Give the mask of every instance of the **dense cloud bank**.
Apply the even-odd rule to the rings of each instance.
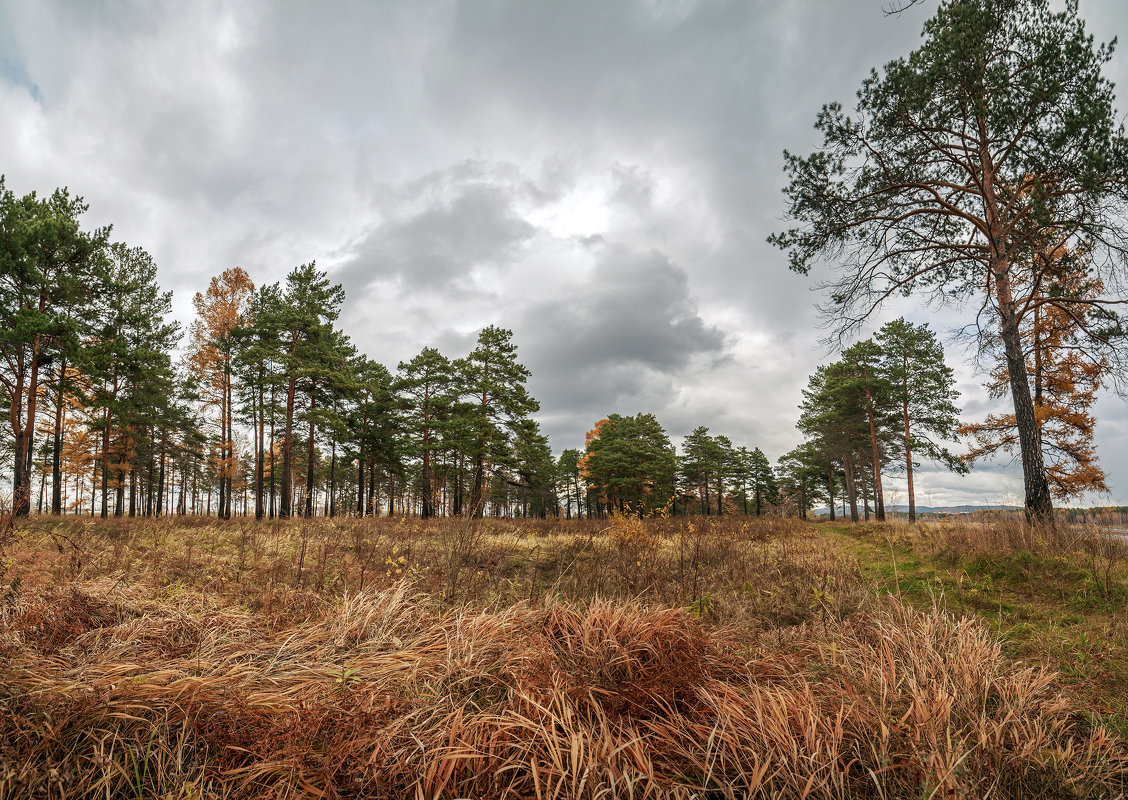
[[[805,151],[817,142],[811,125],[822,102],[850,99],[869,69],[913,48],[934,1],[886,18],[880,0],[822,3],[646,1],[631,3],[465,2],[336,5],[331,11],[301,3],[84,4],[16,3],[0,7],[0,170],[17,193],[66,185],[90,201],[92,223],[114,221],[116,237],[152,251],[182,319],[190,318],[190,295],[226,266],[243,266],[258,283],[278,280],[294,265],[317,258],[349,292],[341,323],[368,355],[393,365],[427,345],[458,352],[487,323],[512,327],[555,449],[582,444],[584,431],[608,412],[652,411],[677,439],[699,423],[777,456],[799,440],[794,425],[800,389],[815,365],[834,357],[822,349],[810,281],[791,274],[764,237],[781,226],[782,148]],[[999,464],[965,478],[923,471],[919,483],[929,504],[999,502],[1022,486],[1014,466]],[[1117,398],[1100,403],[1097,439],[1116,500],[1128,500],[1128,415]],[[1092,0],[1081,7],[1098,39],[1108,40],[1128,29],[1128,12],[1116,0]],[[981,417],[990,406],[963,349],[950,345],[966,409]],[[872,327],[903,313],[945,332],[967,321],[956,312],[937,314],[907,304],[889,309]],[[1118,55],[1110,77],[1126,86],[1127,63]]]

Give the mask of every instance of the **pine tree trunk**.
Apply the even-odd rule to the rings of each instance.
[[[224,479],[226,483],[226,503],[223,509],[223,519],[228,520],[232,518],[233,490],[233,477],[235,465],[234,458],[233,425],[233,396],[232,379],[230,369],[230,362],[226,369],[226,422],[224,472]]]
[[[286,421],[283,441],[281,495],[281,505],[278,516],[283,519],[290,518],[292,510],[291,446],[295,405],[295,393],[296,381],[292,376],[288,382]],[[273,467],[272,469],[272,505],[273,501]]]
[[[336,516],[335,476],[336,460],[336,443],[335,436],[332,444],[331,465],[330,469],[329,490],[329,497],[328,516],[331,518]]]
[[[913,524],[916,520],[915,495],[911,441],[910,420],[908,408],[907,363],[907,355],[903,359],[903,376],[902,395],[903,417],[903,428],[906,464],[907,495],[908,509],[908,521]]]
[[[1000,333],[1004,346],[1023,466],[1026,516],[1029,521],[1051,526],[1054,522],[1054,511],[1044,463],[1040,434],[1031,393],[1020,335],[1018,317],[1010,295],[1009,278],[1005,271],[996,270],[997,299],[1001,318]]]
[[[51,514],[60,516],[62,512],[62,488],[61,459],[63,422],[65,411],[64,392],[66,369],[66,359],[62,358],[57,391],[55,422],[53,434],[52,461],[52,491]]]
[[[41,469],[41,483],[38,502],[37,514],[42,515],[45,501],[45,490],[47,474],[47,457],[45,453]]]
[[[273,520],[276,515],[276,468],[275,445],[275,406],[274,389],[272,385],[272,395],[271,418],[269,447],[270,457],[270,466],[271,472],[269,484],[269,518]]]
[[[861,491],[863,515],[864,520],[868,522],[870,517],[869,506],[869,500],[864,465],[864,461],[861,457],[861,453],[858,453],[857,467]]]
[[[874,491],[875,513],[876,519],[881,522],[885,521],[885,512],[880,457],[880,450],[876,430],[875,417],[871,392],[867,389],[867,410],[872,456],[874,480]],[[864,377],[868,382],[868,371]]]
[[[828,467],[827,478],[827,482],[829,502],[829,518],[832,522],[836,520],[836,516],[834,498],[835,498],[833,476],[833,465]]]
[[[217,519],[223,519],[225,512],[225,502],[227,497],[226,474],[227,469],[226,464],[227,396],[226,379],[221,387],[220,404],[219,458],[218,474]]]
[[[16,377],[16,384],[11,396],[9,407],[9,416],[11,428],[13,432],[13,484],[12,507],[14,512],[20,506],[22,499],[21,491],[26,495],[25,480],[25,460],[23,451],[24,441],[22,422],[25,357],[22,348],[17,358]]]
[[[167,437],[166,433],[162,429],[158,473],[156,503],[155,504],[155,515],[159,517],[165,513],[164,505],[166,494],[166,441]]]
[[[31,497],[32,454],[34,443],[34,428],[38,397],[38,380],[40,341],[40,335],[37,333],[31,351],[31,373],[27,393],[27,412],[22,433],[18,440],[16,457],[20,468],[14,478],[14,497],[13,514],[18,517],[25,517],[30,515]],[[41,298],[40,306],[43,311],[43,302]]]
[[[853,467],[848,458],[844,456],[842,459],[844,470],[844,475],[846,495],[849,502],[851,521],[856,524],[859,520],[859,516],[857,504],[857,494],[853,471]]]
[[[421,518],[430,519],[434,514],[432,491],[430,452],[430,432],[428,428],[423,429],[423,442],[421,472]]]
[[[376,495],[376,466],[374,462],[370,462],[368,470],[368,506],[367,510],[369,515],[375,517],[379,516],[379,506],[378,499]]]
[[[265,438],[265,399],[261,375],[260,373],[258,402],[256,411],[257,417],[257,452],[255,472],[255,520],[262,520],[265,514],[264,500]]]
[[[314,476],[315,458],[315,426],[312,420],[313,404],[311,394],[311,417],[308,436],[307,451],[306,489],[305,508],[305,517],[312,518],[314,514],[313,497],[314,484],[315,480]]]
[[[109,474],[110,470],[109,463],[109,434],[110,430],[111,416],[107,408],[105,416],[102,443],[101,505],[101,519],[108,519],[108,506]]]
[[[356,513],[358,518],[363,518],[365,515],[365,463],[363,457],[358,455],[357,488]]]

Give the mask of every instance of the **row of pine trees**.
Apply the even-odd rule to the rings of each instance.
[[[85,230],[80,221],[87,204],[61,189],[49,197],[16,196],[0,183],[2,325],[0,383],[11,417],[0,438],[11,472],[14,511],[110,517],[185,514],[268,517],[415,514],[422,517],[493,514],[588,516],[660,506],[704,513],[764,513],[775,501],[774,477],[767,457],[700,428],[687,437],[680,459],[654,416],[610,417],[582,451],[570,449],[555,458],[533,415],[540,407],[525,388],[530,373],[519,361],[510,330],[490,326],[481,331],[471,352],[456,359],[429,347],[392,370],[364,355],[337,325],[345,292],[312,262],[295,268],[280,282],[256,287],[244,269],[227,269],[194,297],[195,318],[186,332],[171,320],[171,293],[160,290],[154,259],[142,249],[111,241],[111,229]],[[631,450],[611,434],[616,429],[646,446]],[[639,485],[639,476],[656,469],[660,478]]]
[[[314,262],[294,268],[283,281],[256,287],[242,268],[227,269],[194,296],[195,317],[186,334],[171,318],[171,293],[159,289],[155,261],[143,249],[112,241],[110,228],[83,229],[84,202],[61,189],[47,197],[12,194],[0,179],[0,393],[9,407],[9,425],[0,428],[0,446],[11,466],[14,512],[119,516],[189,514],[267,518],[379,514],[589,516],[618,512],[717,514],[805,513],[818,505],[848,507],[851,519],[886,519],[886,476],[904,476],[909,519],[915,519],[915,467],[924,460],[964,473],[972,460],[1015,449],[1014,416],[993,415],[977,425],[960,425],[953,376],[935,333],[900,318],[842,352],[839,361],[817,368],[803,394],[798,426],[805,440],[773,466],[765,454],[698,427],[684,439],[680,455],[653,414],[609,415],[588,432],[583,448],[554,454],[534,417],[540,406],[525,388],[530,372],[519,362],[511,331],[491,326],[481,331],[471,352],[455,359],[429,347],[392,370],[363,354],[337,324],[345,294]],[[1104,489],[1104,474],[1096,463],[1090,409],[1100,377],[1069,354],[1070,322],[1045,313],[1024,328],[1037,414],[1054,492],[1062,499]],[[960,458],[946,446],[963,435],[975,445]],[[991,379],[1001,387],[1008,377],[997,370]]]

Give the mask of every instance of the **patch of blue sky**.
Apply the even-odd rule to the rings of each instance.
[[[7,55],[0,53],[0,77],[15,86],[24,88],[35,102],[42,105],[42,98],[39,87],[31,78],[24,64],[20,61]]]

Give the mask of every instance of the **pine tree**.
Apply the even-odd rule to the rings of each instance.
[[[289,518],[293,512],[294,421],[300,413],[305,419],[308,431],[306,464],[307,474],[307,489],[312,479],[315,461],[313,443],[317,418],[318,392],[330,375],[336,360],[323,360],[333,349],[333,323],[337,318],[345,295],[341,286],[331,284],[326,273],[320,272],[312,262],[294,269],[287,277],[283,296],[276,303],[262,309],[263,324],[273,331],[279,344],[277,358],[285,385],[285,418],[282,446],[280,518]],[[299,394],[304,394],[307,400],[304,409],[299,409]],[[312,497],[307,497],[307,514],[311,509]]]
[[[666,507],[674,493],[676,472],[676,454],[665,431],[652,414],[640,413],[634,416],[611,414],[589,433],[585,453],[580,462],[581,471],[594,494],[611,508],[643,515]]]
[[[565,517],[570,520],[572,516],[572,507],[575,503],[576,518],[583,518],[583,493],[581,489],[581,475],[579,463],[581,456],[581,451],[570,448],[562,451],[556,465],[557,487],[558,494],[564,494]]]
[[[881,377],[890,388],[894,406],[899,410],[902,433],[899,443],[906,470],[909,522],[915,521],[914,456],[923,456],[940,462],[953,471],[966,473],[966,466],[943,445],[943,441],[951,441],[957,436],[959,409],[953,404],[959,393],[954,389],[954,373],[945,363],[942,347],[926,324],[914,325],[901,318],[884,325],[875,337],[881,352]]]
[[[454,363],[462,384],[462,391],[472,408],[467,420],[472,428],[469,454],[473,465],[473,486],[471,498],[471,514],[481,517],[486,499],[485,488],[492,463],[505,455],[510,445],[510,435],[522,419],[539,410],[539,405],[524,388],[530,372],[517,361],[517,347],[512,341],[512,331],[490,325],[480,332],[475,349],[466,358]]]
[[[247,324],[247,309],[254,292],[254,286],[249,276],[242,268],[229,268],[211,280],[206,293],[197,292],[193,301],[197,316],[190,329],[189,363],[198,377],[204,402],[218,411],[218,433],[216,445],[218,456],[219,491],[218,516],[227,520],[231,515],[231,490],[235,467],[234,438],[234,363],[238,330]]]
[[[758,447],[746,456],[747,469],[755,500],[755,512],[757,516],[762,516],[765,503],[773,504],[777,501],[778,489],[776,478],[769,460],[763,452]]]
[[[26,516],[30,510],[30,476],[42,371],[76,350],[86,314],[85,306],[98,294],[100,255],[109,233],[108,228],[86,233],[80,229],[79,218],[88,208],[80,197],[71,197],[66,189],[56,190],[51,197],[40,200],[34,192],[17,199],[0,177],[0,354],[8,369],[0,371],[0,379],[8,401],[13,443],[13,513]]]
[[[455,381],[452,363],[436,349],[428,347],[410,361],[400,363],[397,389],[405,401],[406,419],[413,453],[420,458],[421,517],[426,518],[434,517],[436,510],[432,456],[439,444],[455,401]]]

